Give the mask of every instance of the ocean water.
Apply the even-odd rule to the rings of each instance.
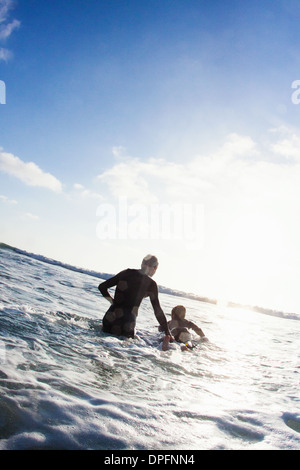
[[[165,293],[160,295],[161,304],[167,316],[175,304],[185,304],[187,316],[203,329],[209,341],[200,343],[191,351],[183,352],[177,347],[163,353],[160,347],[162,335],[158,332],[156,320],[148,300],[144,300],[139,312],[136,338],[124,340],[104,334],[101,330],[101,320],[109,305],[101,296],[97,288],[101,279],[84,272],[78,272],[17,252],[2,245],[0,249],[0,450],[47,449],[164,450],[271,449],[300,449],[300,404],[299,393],[300,363],[300,315],[277,317],[246,310],[227,308]]]

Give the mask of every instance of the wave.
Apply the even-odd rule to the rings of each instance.
[[[37,260],[41,262],[61,267],[72,271],[77,272],[101,279],[106,280],[114,275],[114,273],[109,273],[99,272],[72,265],[56,260],[47,257],[39,254],[35,254],[0,242],[0,249],[5,250],[9,250],[17,253]],[[258,306],[245,305],[233,302],[228,302],[226,307],[244,309],[285,319],[296,320],[300,320],[300,316],[299,314],[273,310]],[[174,296],[181,297],[212,304],[218,304],[218,300],[205,297],[192,293],[188,293],[167,287],[159,285],[159,292]]]
[[[81,273],[94,277],[102,279],[108,279],[116,274],[111,273],[107,273],[99,272],[93,270],[89,270],[85,268],[79,267],[72,265],[56,260],[47,257],[39,254],[35,254],[12,246],[4,243],[0,243],[0,249],[12,251],[22,255],[27,256],[42,262],[61,267],[69,270]],[[163,286],[158,286],[161,293],[165,293],[171,295],[175,295],[180,297],[184,297],[193,299],[209,303],[217,304],[217,300],[205,297],[201,297],[195,294],[191,293],[187,293]]]
[[[84,268],[78,267],[56,260],[49,258],[39,254],[35,254],[12,246],[4,243],[0,243],[0,249],[9,250],[17,253],[37,260],[45,263],[57,266],[73,271],[85,274],[102,279],[106,279],[114,275],[112,274],[104,273],[100,273],[93,270],[88,270]]]
[[[238,304],[240,303],[228,302],[228,307],[243,309],[250,310],[255,312],[277,317],[286,319],[295,320],[300,320],[300,315],[295,313],[288,313],[286,312],[269,309],[257,306],[246,305]]]

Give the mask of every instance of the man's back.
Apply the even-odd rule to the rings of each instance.
[[[114,297],[114,304],[121,307],[130,308],[139,307],[144,297],[151,296],[155,291],[156,283],[148,276],[144,274],[140,271],[136,269],[131,269],[129,268],[119,273],[115,278],[117,279],[112,278],[111,282],[116,283],[111,285],[116,285],[116,289]]]
[[[98,288],[103,296],[112,304],[103,318],[103,331],[122,336],[133,337],[138,310],[141,303],[144,298],[149,296],[156,318],[162,329],[168,336],[170,333],[165,315],[160,305],[158,297],[158,288],[156,282],[151,278],[156,271],[158,264],[157,258],[151,255],[147,255],[142,261],[141,269],[126,269],[109,279],[101,283]],[[115,292],[113,298],[107,289],[116,286]]]

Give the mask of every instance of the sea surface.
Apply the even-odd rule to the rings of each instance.
[[[173,306],[180,304],[186,305],[187,316],[202,328],[209,340],[198,344],[192,351],[182,352],[178,346],[164,353],[161,349],[162,334],[158,332],[157,323],[149,301],[145,298],[139,311],[136,338],[123,340],[101,332],[101,320],[109,305],[96,288],[102,278],[87,271],[77,272],[45,258],[39,258],[0,244],[0,449],[15,450],[33,449],[178,450],[300,449],[300,315],[278,317],[241,309],[224,307],[166,293],[160,294],[161,305],[168,317]]]

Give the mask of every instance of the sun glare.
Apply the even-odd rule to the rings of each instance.
[[[265,214],[256,212],[244,215],[235,220],[229,228],[223,240],[223,251],[220,262],[220,267],[222,274],[224,290],[224,295],[228,296],[232,299],[236,298],[238,301],[254,302],[258,301],[264,304],[268,301],[268,296],[272,287],[271,281],[278,266],[278,261],[280,257],[281,235],[281,231],[278,223],[275,217],[266,216]]]

